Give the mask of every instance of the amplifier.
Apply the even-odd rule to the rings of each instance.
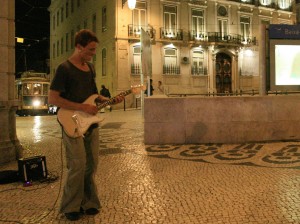
[[[26,182],[30,181],[43,179],[47,178],[48,173],[47,170],[46,164],[46,160],[45,156],[36,156],[34,157],[22,158],[18,160],[18,168],[19,176],[20,180]]]

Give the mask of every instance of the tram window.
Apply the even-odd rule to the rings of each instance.
[[[41,92],[42,86],[42,85],[38,83],[34,83],[36,84],[33,84],[33,94],[36,95],[40,95],[42,91]]]
[[[30,95],[32,91],[31,92],[32,88],[32,84],[30,83],[26,84],[24,84],[23,89],[23,95]]]
[[[43,95],[48,95],[48,86],[50,85],[47,84],[43,84]]]
[[[22,91],[21,91],[22,89],[22,85],[15,85],[16,89],[15,90],[15,99],[20,99],[21,95],[22,95]]]

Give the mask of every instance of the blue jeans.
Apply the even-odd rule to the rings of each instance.
[[[95,176],[97,169],[98,162],[99,142],[99,128],[94,128],[84,137],[72,138],[68,137],[64,131],[63,134],[63,139],[66,151],[66,158],[67,172],[66,181],[64,186],[63,193],[61,201],[60,210],[63,213],[76,212],[80,211],[80,206],[85,210],[91,208],[100,209],[100,201],[98,197],[97,191],[97,187],[95,181]]]

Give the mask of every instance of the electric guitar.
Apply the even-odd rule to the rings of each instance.
[[[57,117],[58,121],[62,126],[66,134],[70,137],[74,138],[79,137],[84,135],[88,129],[92,124],[98,123],[104,120],[104,118],[102,118],[98,115],[93,115],[80,111],[72,110],[61,108],[58,110]],[[97,106],[98,111],[107,106],[113,104],[116,97],[119,96],[126,96],[132,93],[135,94],[141,94],[141,91],[145,90],[146,87],[142,86],[135,86],[130,89],[120,93],[116,96],[103,103],[97,102],[98,94],[94,94],[87,98],[82,104],[91,104]]]

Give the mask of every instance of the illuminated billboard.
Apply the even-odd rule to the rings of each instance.
[[[270,91],[300,91],[300,27],[297,25],[270,25],[269,31],[270,61]]]

